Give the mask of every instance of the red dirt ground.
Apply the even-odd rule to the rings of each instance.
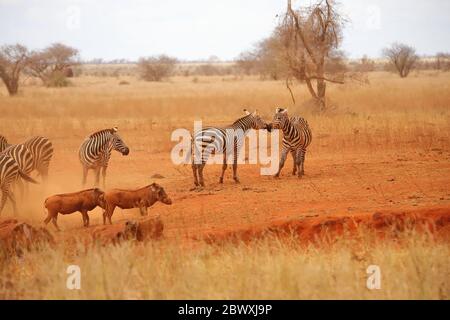
[[[238,167],[242,184],[236,184],[232,181],[230,168],[223,185],[217,183],[221,165],[205,167],[207,186],[202,190],[189,191],[193,188],[191,166],[176,166],[171,163],[168,153],[153,154],[144,150],[136,150],[127,157],[114,154],[109,167],[107,183],[110,188],[135,188],[156,182],[164,186],[173,201],[171,207],[158,203],[149,209],[149,217],[160,217],[164,225],[164,238],[187,240],[208,238],[212,240],[245,234],[244,238],[258,236],[266,230],[285,231],[289,229],[301,230],[302,238],[310,239],[317,230],[322,230],[321,225],[340,229],[343,223],[350,225],[356,221],[372,228],[379,229],[385,222],[383,217],[396,216],[402,221],[407,217],[412,217],[414,221],[430,220],[447,238],[450,212],[450,150],[420,151],[413,149],[385,150],[378,148],[349,153],[308,154],[306,164],[306,176],[300,179],[291,175],[292,165],[289,159],[279,179],[260,175],[258,165],[245,165]],[[45,216],[42,207],[43,200],[53,193],[80,191],[81,169],[76,156],[76,145],[64,148],[62,141],[55,140],[56,153],[51,165],[51,178],[48,186],[33,186],[29,189],[33,199],[19,204],[21,214],[20,219],[34,225],[40,225]],[[50,224],[48,228],[58,238],[94,233],[102,223],[101,210],[96,208],[91,214],[91,227],[83,229],[80,214],[59,217],[59,223],[63,231],[57,235]],[[131,219],[142,220],[137,210],[117,210],[113,217],[113,223],[123,223]],[[165,178],[151,179],[153,174],[160,174]],[[94,177],[89,176],[91,184]]]

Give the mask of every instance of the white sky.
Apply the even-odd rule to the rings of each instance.
[[[165,53],[181,59],[191,60],[206,59],[213,54],[224,60],[234,59],[240,52],[251,48],[254,43],[269,35],[278,21],[276,15],[284,12],[286,0],[78,0],[0,0],[0,44],[21,42],[32,49],[44,47],[53,42],[62,42],[80,49],[82,59],[103,58],[107,60],[119,58],[136,59],[141,56]],[[342,49],[351,57],[357,58],[365,54],[374,57],[379,56],[383,47],[395,41],[400,41],[415,46],[419,54],[433,54],[440,51],[450,51],[450,0],[341,0],[342,11],[351,21],[345,29],[345,38]],[[311,0],[296,0],[293,4],[308,4]]]

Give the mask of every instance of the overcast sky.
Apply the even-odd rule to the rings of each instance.
[[[119,58],[136,59],[141,56],[164,53],[188,60],[206,59],[213,54],[224,60],[231,60],[258,41],[270,34],[279,19],[275,15],[282,13],[286,5],[286,0],[94,0],[0,0],[0,44],[19,42],[33,49],[44,47],[53,42],[62,42],[80,49],[82,59],[103,58],[107,60]],[[342,0],[341,10],[351,21],[345,29],[345,38],[342,49],[351,57],[356,58],[366,54],[372,57],[379,56],[383,47],[395,41],[399,41],[415,46],[419,54],[433,54],[440,51],[450,51],[450,0]],[[311,0],[296,0],[294,4],[308,4]]]

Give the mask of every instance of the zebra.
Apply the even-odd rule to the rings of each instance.
[[[18,144],[16,145],[12,145],[6,148],[1,154],[5,154],[15,160],[18,165],[20,170],[25,174],[29,176],[33,169],[33,156],[26,146],[22,144]],[[23,188],[22,179],[18,179],[19,187],[21,191],[21,195],[23,196]]]
[[[27,181],[34,183],[38,183],[36,181],[21,171],[16,161],[12,158],[5,154],[0,154],[0,189],[2,193],[2,196],[0,204],[0,215],[4,207],[7,199],[9,198],[13,206],[13,211],[17,216],[17,208],[15,198],[13,193],[10,188],[11,184],[17,180],[19,176]]]
[[[300,179],[304,174],[304,165],[306,150],[312,140],[312,134],[307,121],[303,117],[296,116],[289,118],[287,111],[287,109],[277,108],[273,121],[272,126],[273,129],[280,129],[283,131],[282,152],[278,171],[275,175],[275,177],[279,177],[281,171],[284,165],[288,152],[291,152],[294,162],[293,175],[297,174]]]
[[[233,151],[233,179],[238,184],[240,181],[237,175],[237,160],[240,150],[243,145],[247,132],[251,129],[266,129],[270,131],[270,127],[256,112],[250,113],[244,108],[245,116],[237,120],[229,126],[221,128],[217,127],[206,127],[194,133],[191,144],[192,150],[191,155],[194,183],[196,187],[200,186],[204,187],[203,170],[210,154],[223,154],[223,161],[222,172],[218,183],[223,183],[224,175],[227,168],[227,157],[231,156]]]
[[[4,136],[0,135],[0,152],[1,152],[6,149],[9,145],[7,140]]]
[[[102,170],[103,182],[103,187],[105,187],[105,183],[106,171],[111,154],[113,149],[125,156],[129,154],[129,149],[118,134],[118,127],[113,127],[115,128],[97,131],[86,138],[80,147],[79,152],[79,158],[83,168],[83,177],[82,181],[83,187],[86,183],[87,176],[89,168],[95,170],[96,174],[96,185],[99,185],[100,175],[100,170]]]
[[[33,159],[33,172],[35,169],[45,182],[49,174],[48,173],[49,165],[53,155],[53,146],[50,140],[44,137],[38,136],[29,139],[22,144],[32,153]]]

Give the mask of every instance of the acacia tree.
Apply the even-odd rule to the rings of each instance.
[[[401,78],[405,78],[409,75],[410,71],[414,68],[417,61],[418,61],[418,57],[414,48],[410,46],[404,44],[398,43],[394,43],[390,47],[383,49],[383,54],[389,61],[391,65],[397,72]]]
[[[64,83],[67,74],[71,67],[78,64],[78,50],[60,43],[55,43],[40,51],[36,51],[31,53],[28,66],[28,70],[30,74],[41,79],[46,86],[58,86]]]
[[[19,79],[22,71],[26,66],[28,62],[28,51],[26,47],[19,44],[13,45],[5,45],[0,48],[0,77],[3,81],[5,85],[10,96],[16,95],[18,91],[19,85]]]
[[[291,0],[288,0],[287,6],[287,10],[280,22],[276,31],[283,43],[284,47],[284,56],[289,72],[286,82],[290,91],[289,82],[291,78],[306,83],[309,92],[322,111],[326,106],[326,87],[328,82],[344,84],[344,73],[340,72],[336,73],[336,69],[326,67],[331,62],[341,60],[338,49],[342,40],[342,29],[346,21],[343,17],[336,9],[336,3],[332,0],[321,0],[309,6],[296,9],[292,7]],[[294,98],[291,91],[292,98]]]

